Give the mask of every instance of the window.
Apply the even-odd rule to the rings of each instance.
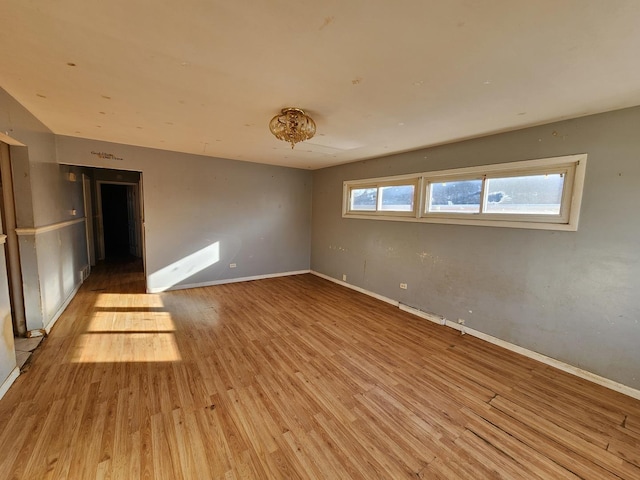
[[[441,179],[430,184],[429,193],[428,211],[431,213],[440,212],[467,213],[480,213],[480,202],[482,190],[482,179],[456,180]]]
[[[351,190],[350,209],[352,211],[376,211],[377,207],[377,187],[368,188],[356,188]]]
[[[364,214],[373,215],[408,215],[415,216],[416,212],[416,199],[418,179],[412,178],[407,181],[403,180],[404,179],[360,184],[356,182],[349,186],[347,193],[348,198],[347,211],[350,214],[360,215]]]
[[[565,230],[576,230],[578,221],[587,154],[569,156],[423,173],[378,179],[359,180],[344,182],[344,201],[343,216],[347,218],[368,218],[422,222]]]
[[[501,178],[487,178],[486,183],[487,198],[485,209],[486,213],[559,215],[561,211],[562,194],[564,189],[564,181],[566,177],[566,172],[560,173],[520,176]]]

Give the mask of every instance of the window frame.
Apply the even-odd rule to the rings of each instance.
[[[421,184],[418,177],[414,175],[403,175],[399,176],[389,177],[385,179],[359,180],[344,182],[343,196],[345,200],[343,203],[343,216],[347,215],[356,217],[363,216],[384,217],[388,216],[401,217],[411,217],[415,218],[419,213]],[[413,201],[413,209],[409,211],[405,211],[381,210],[382,195],[380,195],[380,188],[391,186],[414,186]],[[351,210],[351,194],[353,190],[365,189],[374,187],[377,191],[376,196],[376,210]]]
[[[377,178],[343,181],[343,218],[350,218],[416,222],[504,227],[517,228],[577,231],[578,225],[587,159],[587,153],[565,156],[462,168]],[[560,173],[565,175],[559,215],[539,214],[485,212],[488,195],[486,184],[489,179],[542,175]],[[460,212],[429,212],[430,193],[430,184],[445,181],[477,180],[482,179],[480,213]],[[406,185],[414,184],[414,208],[413,212],[375,211],[360,211],[350,210],[351,190],[362,188],[379,188],[383,186]],[[377,197],[378,206],[381,199]]]

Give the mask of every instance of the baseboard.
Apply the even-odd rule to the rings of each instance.
[[[640,400],[640,390],[635,389],[582,369],[539,353],[497,338],[482,332],[457,323],[445,319],[445,326],[458,330],[463,334],[467,334],[522,355],[576,376],[639,400]]]
[[[310,273],[310,270],[298,270],[300,271],[281,272],[277,273],[227,279],[205,282],[165,287],[147,288],[147,293],[160,293],[168,291],[187,289],[235,283],[272,278],[304,274]]]
[[[13,384],[20,374],[20,369],[16,366],[10,373],[9,375],[0,386],[0,399],[4,397],[4,396],[11,386]]]
[[[395,306],[399,306],[400,305],[398,301],[389,298],[367,290],[362,288],[334,278],[316,271],[311,270],[310,273],[317,276],[342,286],[346,287],[377,299]]]
[[[439,325],[444,325],[445,321],[444,317],[432,313],[426,312],[404,304],[400,303],[399,308],[404,311],[425,319],[430,321]]]
[[[73,290],[53,316],[49,322],[45,327],[46,334],[49,334],[54,325],[77,293],[82,285],[82,280]]]
[[[459,331],[463,334],[467,334],[548,365],[578,377],[636,399],[640,400],[640,390],[636,389],[566,363],[487,334],[449,320],[441,316],[416,309],[362,288],[341,281],[315,271],[311,270],[312,274],[359,292],[397,306],[402,310],[430,321]]]

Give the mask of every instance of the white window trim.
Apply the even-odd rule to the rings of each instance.
[[[343,215],[354,216],[385,217],[390,215],[395,216],[415,218],[419,212],[421,203],[420,200],[421,184],[419,176],[413,175],[403,175],[401,176],[388,177],[384,179],[376,179],[370,180],[349,182],[349,186],[344,191],[345,200],[343,204]],[[411,211],[400,211],[380,210],[380,204],[382,199],[379,193],[379,189],[383,187],[394,186],[400,186],[403,185],[414,185],[414,197],[413,201],[414,209]],[[352,189],[362,189],[365,188],[373,188],[378,189],[376,211],[366,210],[350,210],[351,202],[350,194]]]
[[[446,170],[358,180],[343,181],[343,206],[342,217],[346,218],[465,225],[488,226],[515,228],[577,231],[581,204],[587,159],[587,153],[566,156]],[[501,214],[484,213],[480,216],[476,214],[441,212],[426,212],[428,183],[435,180],[454,179],[488,178],[509,176],[532,175],[543,173],[553,173],[567,169],[562,202],[562,210],[560,216]],[[349,197],[351,189],[356,188],[403,184],[416,184],[415,212],[350,211]]]

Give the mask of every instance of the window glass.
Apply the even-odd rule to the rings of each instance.
[[[388,186],[380,187],[381,205],[380,210],[387,211],[392,211],[405,212],[414,210],[414,197],[415,185],[397,185],[395,186]]]
[[[351,196],[350,209],[354,211],[375,211],[377,204],[377,188],[353,188],[351,191]]]
[[[469,180],[442,182],[434,182],[430,184],[430,199],[428,209],[429,212],[480,213],[480,200],[482,188],[482,179]]]
[[[548,174],[546,175],[536,175],[501,178],[489,178],[486,183],[487,195],[487,203],[484,209],[486,213],[515,214],[560,215],[561,205],[565,174]]]

